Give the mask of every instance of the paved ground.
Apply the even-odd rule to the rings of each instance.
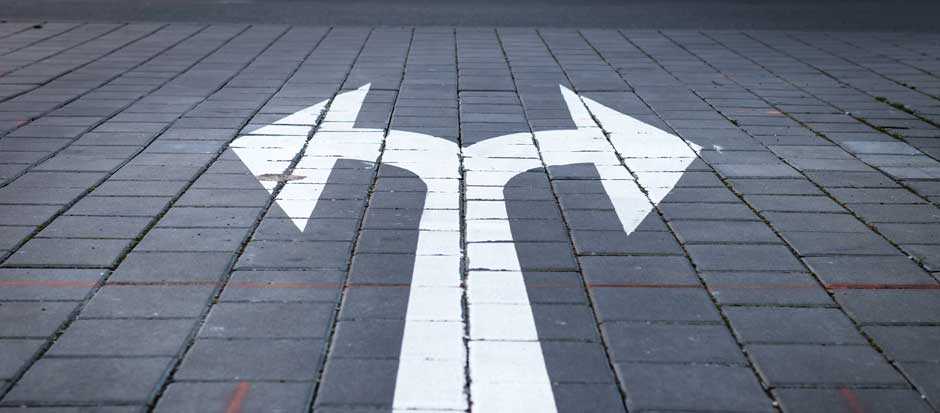
[[[329,25],[509,26],[681,29],[743,29],[937,31],[936,15],[940,15],[940,2],[933,0],[680,0],[405,0],[43,0],[3,0],[2,17],[18,19],[62,19],[92,21],[210,22]]]
[[[940,35],[788,32],[295,27],[258,25],[5,23],[0,32],[0,411],[110,412],[389,411],[641,411],[930,412],[940,404]]]

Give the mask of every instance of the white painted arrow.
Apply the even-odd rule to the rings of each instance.
[[[521,411],[553,412],[557,410],[512,234],[502,189],[516,175],[534,168],[585,163],[594,164],[626,234],[630,234],[674,186],[696,157],[697,145],[691,147],[677,137],[562,88],[561,92],[577,129],[512,134],[489,139],[464,149],[467,191],[468,285],[467,295],[470,321],[469,369],[471,397],[476,410],[488,412]],[[465,364],[469,358],[463,343],[465,323],[461,308],[460,180],[460,149],[455,143],[428,135],[410,132],[353,128],[368,90],[370,85],[338,95],[275,201],[303,232],[338,159],[348,159],[393,165],[414,172],[427,186],[427,197],[419,225],[420,229],[394,397],[395,410],[467,410]],[[243,136],[232,142],[232,148],[270,193],[304,145],[306,138],[326,106],[326,100]],[[639,184],[624,164],[636,173]]]
[[[534,168],[587,163],[593,164],[626,234],[632,233],[675,184],[696,157],[695,151],[679,138],[561,87],[561,91],[576,129],[544,131],[507,135],[483,141],[465,149],[469,191],[478,186],[503,189],[514,176]],[[554,398],[520,264],[512,239],[510,222],[502,194],[491,192],[487,200],[474,200],[469,195],[467,218],[469,275],[468,280],[468,302],[470,329],[470,351],[471,395],[475,408],[487,412],[535,411],[544,412],[556,411]],[[655,172],[667,174],[652,186],[648,198],[622,162],[629,166],[652,160],[663,167]],[[504,154],[527,154],[528,158],[506,160]]]

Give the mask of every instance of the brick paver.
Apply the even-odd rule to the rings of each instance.
[[[99,411],[365,411],[405,409],[432,411],[940,411],[940,37],[930,34],[449,28],[381,28],[166,24],[52,23],[0,23],[0,408],[87,407]],[[487,146],[511,137],[512,143],[487,152]]]

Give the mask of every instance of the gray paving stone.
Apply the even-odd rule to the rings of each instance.
[[[42,205],[65,205],[70,203],[82,195],[85,190],[84,188],[45,188],[41,190],[28,190],[12,187],[0,188],[0,203],[11,205],[23,204]]]
[[[41,347],[46,342],[42,340],[9,339],[0,339],[0,378],[5,379],[13,379],[19,370],[27,366],[30,360],[37,354]]]
[[[171,199],[159,197],[91,197],[89,196],[82,199],[66,212],[67,215],[99,216],[114,217],[120,216],[135,217],[153,217],[159,215],[168,205]]]
[[[306,301],[335,303],[339,298],[345,273],[340,271],[324,270],[312,271],[234,271],[221,296],[221,301],[266,302],[299,302]]]
[[[556,408],[560,411],[576,411],[581,410],[590,411],[621,412],[625,411],[622,398],[615,384],[578,383],[553,383],[553,391],[555,395]]]
[[[75,320],[54,344],[47,354],[54,356],[175,356],[183,347],[184,342],[191,332],[195,324],[193,320]]]
[[[933,290],[903,289],[899,290],[841,290],[833,292],[834,297],[853,319],[860,323],[935,323],[940,321],[940,296]]]
[[[897,188],[898,184],[883,174],[875,172],[828,171],[811,171],[806,173],[807,177],[820,186],[827,188]]]
[[[92,191],[91,195],[100,197],[109,196],[142,196],[171,197],[176,195],[189,183],[185,181],[129,181],[107,180]]]
[[[327,362],[323,375],[323,385],[319,390],[315,404],[315,408],[330,406],[345,406],[368,405],[373,408],[378,407],[390,408],[394,392],[394,385],[397,368],[397,360],[332,358]]]
[[[12,186],[20,188],[89,188],[102,179],[106,175],[102,172],[30,172],[18,177]]]
[[[874,232],[854,233],[850,236],[840,233],[806,232],[782,232],[781,235],[797,253],[804,257],[815,256],[844,255],[860,255],[867,256],[884,255],[888,256],[897,254],[897,249]]]
[[[940,270],[940,250],[940,246],[936,245],[925,245],[908,244],[899,246],[904,252],[919,260],[922,266],[923,266],[928,270],[934,272]]]
[[[877,229],[888,239],[895,243],[902,244],[936,244],[940,243],[940,224],[878,224]]]
[[[701,285],[686,257],[650,256],[586,256],[579,258],[585,281],[588,285],[603,284],[670,284]]]
[[[157,227],[222,227],[247,228],[253,225],[263,210],[259,208],[171,208],[167,212],[157,223]]]
[[[786,165],[781,163],[777,164],[763,164],[759,165],[741,164],[727,164],[719,164],[714,166],[718,173],[727,178],[793,178],[802,176],[797,171]]]
[[[608,322],[601,326],[612,362],[641,362],[742,364],[746,361],[736,342],[724,326],[714,325],[647,324]]]
[[[672,203],[670,204],[661,204],[659,207],[666,219],[671,221],[687,219],[690,220],[730,220],[753,221],[759,220],[758,216],[750,209],[742,203],[738,204],[678,204]]]
[[[820,195],[823,193],[811,182],[804,179],[730,179],[729,181],[733,189],[740,194],[751,195]]]
[[[804,269],[786,247],[778,245],[730,245],[711,244],[707,245],[690,245],[686,247],[695,265],[702,270],[730,270],[753,271],[800,271]]]
[[[857,141],[845,141],[840,144],[853,153],[858,154],[900,154],[913,155],[918,153],[917,150],[901,142],[893,142],[889,141],[885,142]]]
[[[346,242],[308,241],[299,242],[271,241],[253,241],[249,242],[236,264],[237,269],[267,268],[274,269],[303,268],[301,269],[321,268],[342,270],[346,268],[352,247],[351,243]]]
[[[410,284],[414,268],[414,256],[403,254],[354,254],[348,278],[350,284]]]
[[[371,319],[347,321],[341,321],[336,324],[336,328],[331,357],[346,358],[371,358],[394,359],[400,357],[404,325],[405,323],[403,319]]]
[[[794,231],[843,233],[852,232],[869,232],[870,230],[866,225],[852,215],[846,214],[820,213],[769,212],[762,214],[770,223],[773,227],[779,231]],[[845,235],[850,237],[853,235]]]
[[[137,217],[97,217],[75,216],[60,216],[39,233],[38,237],[61,238],[110,238],[133,239],[139,237],[150,222],[151,218]]]
[[[940,361],[940,327],[934,326],[870,326],[863,329],[889,358],[896,361],[928,361],[935,362]]]
[[[747,195],[745,198],[750,205],[759,212],[825,212],[836,213],[846,211],[829,197],[821,196],[781,195]]]
[[[42,359],[32,366],[5,398],[6,403],[25,403],[37,401],[66,403],[91,402],[146,402],[157,389],[160,381],[169,370],[171,358],[90,358],[86,359]],[[76,381],[76,376],[84,379]]]
[[[257,339],[235,340],[202,339],[196,341],[187,354],[174,377],[178,380],[275,381],[312,381],[317,377],[324,347],[323,341],[317,340],[293,340]]]
[[[810,274],[804,273],[756,272],[740,273],[706,272],[702,274],[709,292],[719,304],[744,305],[834,305],[833,301],[826,292]]]
[[[936,409],[940,404],[940,380],[937,379],[940,377],[940,364],[936,363],[900,363],[900,368],[911,381],[914,385],[926,398],[929,403]]]
[[[407,307],[409,292],[409,288],[362,287],[349,289],[346,292],[342,307],[339,314],[340,319],[347,320],[380,319],[404,319]]]
[[[205,285],[104,285],[88,303],[81,313],[81,318],[161,318],[198,317],[209,303],[214,286]]]
[[[838,345],[828,346],[802,345],[750,345],[746,348],[754,361],[758,371],[771,386],[804,385],[902,385],[907,382],[883,359],[879,353],[867,346],[844,346]]]
[[[92,158],[62,155],[57,155],[33,167],[32,170],[37,172],[50,171],[83,172],[88,171],[109,172],[113,171],[119,167],[123,161],[122,159],[112,159]]]
[[[671,233],[659,231],[636,231],[627,236],[621,231],[574,231],[570,234],[573,240],[576,253],[580,255],[616,255],[645,254],[682,255],[682,250]]]
[[[541,242],[516,242],[515,245],[519,261],[524,271],[578,271],[578,265],[574,255],[571,250],[571,243]]]
[[[612,210],[563,210],[565,222],[571,230],[580,231],[622,231],[623,225]],[[558,227],[562,227],[562,223],[548,220],[540,220],[529,223],[538,225]],[[647,228],[645,225],[652,215],[647,217],[643,224],[637,227],[638,231],[658,230],[654,228]],[[685,205],[683,204],[667,204],[670,205]],[[519,229],[525,229],[525,226]]]
[[[839,309],[825,308],[756,307],[728,307],[724,312],[736,334],[743,343],[797,343],[820,344],[866,344],[865,338],[860,335],[850,320]]]
[[[530,302],[534,304],[588,304],[587,298],[580,274],[575,272],[526,272],[522,273],[525,282]]]
[[[38,266],[93,267],[112,267],[131,244],[131,240],[88,239],[35,238],[29,241],[6,261],[5,266]]]
[[[916,204],[923,203],[922,199],[918,197],[908,190],[899,188],[834,188],[829,190],[832,196],[842,203],[869,203],[892,204]]]
[[[704,410],[731,411],[772,411],[771,402],[759,385],[751,369],[744,367],[735,367],[716,365],[688,365],[617,363],[615,366],[625,392],[628,409],[632,411],[653,410]]]
[[[670,222],[670,226],[674,229],[677,237],[684,243],[718,243],[722,242],[735,243],[781,243],[780,239],[764,223],[758,222],[714,221],[689,221],[684,220]]]
[[[131,413],[138,412],[142,406],[105,406],[97,405],[95,406],[82,406],[60,407],[12,407],[6,408],[0,407],[0,412],[5,413]]]
[[[900,256],[857,257],[853,256],[831,256],[829,257],[810,257],[803,259],[813,272],[826,284],[931,284],[935,282],[927,272],[920,268],[909,258]]]
[[[248,230],[236,228],[154,228],[146,234],[142,240],[135,247],[135,251],[144,252],[226,252],[235,253],[241,246],[248,234]]]
[[[531,307],[540,340],[564,340],[597,341],[599,337],[593,312],[590,307],[582,305],[536,304]]]
[[[940,223],[940,208],[930,205],[911,205],[851,204],[847,206],[853,211],[867,221],[875,223]]]
[[[322,338],[327,336],[333,317],[334,305],[326,303],[220,303],[214,305],[199,333],[199,337],[208,338]]]
[[[0,306],[0,337],[20,338],[29,337],[46,338],[55,333],[68,319],[77,306],[77,302],[2,302]]]
[[[604,348],[600,343],[571,342],[563,341],[543,341],[542,347],[549,376],[553,383],[614,383],[614,378]]]
[[[102,270],[51,269],[3,268],[0,272],[0,285],[4,285],[0,292],[0,300],[82,300],[107,272]]]
[[[359,234],[357,245],[357,252],[364,253],[398,253],[405,254],[414,252],[418,241],[418,232],[413,230],[361,230]]]
[[[0,225],[38,226],[44,223],[54,216],[62,207],[54,205],[0,205]]]
[[[204,189],[190,189],[183,194],[175,205],[183,207],[187,206],[208,207],[265,207],[270,200],[270,196],[265,190],[259,189],[251,189],[241,190],[231,189],[223,191]]]
[[[916,391],[906,389],[778,389],[774,391],[775,396],[779,399],[783,412],[857,412],[860,408],[864,411],[874,411],[890,413],[925,412],[933,411]]]
[[[682,203],[695,202],[718,203],[736,203],[740,201],[735,194],[726,188],[718,187],[692,188],[688,188],[678,187],[678,183],[677,186],[665,196],[662,202],[667,203]]]
[[[217,252],[139,252],[135,250],[126,256],[108,280],[114,282],[143,281],[152,282],[175,281],[213,281],[221,279],[227,272],[233,258],[233,254]]]
[[[260,224],[252,235],[253,239],[262,240],[320,241],[346,241],[351,242],[356,239],[359,223],[359,219],[312,219],[308,220],[307,226],[302,233],[298,231],[296,226],[291,219],[265,218]]]
[[[705,290],[698,288],[591,288],[590,291],[600,322],[621,321],[720,321],[718,313]]]
[[[249,383],[245,382],[239,383],[230,382],[216,383],[178,382],[170,385],[157,404],[155,411],[161,413],[199,413],[216,410],[223,410],[231,406],[233,395],[241,388],[246,388],[238,405],[239,411],[247,413],[252,412],[286,412],[301,411],[306,409],[307,399],[312,390],[310,385],[305,383]]]

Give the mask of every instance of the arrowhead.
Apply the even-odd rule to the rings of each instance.
[[[337,95],[333,100],[325,116],[320,120],[329,101],[322,101],[239,137],[229,145],[235,153],[269,193],[273,194],[278,184],[304,147],[313,128],[319,124],[332,132],[382,132],[377,129],[355,129],[354,124],[370,87],[369,83],[357,89]],[[299,199],[275,199],[278,206],[290,217],[297,228],[302,232],[318,201],[322,186],[298,181],[286,181],[284,189],[290,187],[296,190],[288,192],[308,194]],[[322,169],[331,170],[338,156],[322,156],[318,165]],[[308,145],[304,156],[317,155],[310,150],[317,147]],[[294,188],[297,184],[306,186]],[[345,156],[349,158],[357,158],[353,156]]]

